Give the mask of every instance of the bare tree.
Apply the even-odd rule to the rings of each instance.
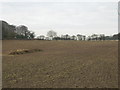
[[[105,40],[105,35],[104,34],[100,34],[99,38],[101,39],[99,40]]]
[[[66,38],[66,36],[65,35],[61,35],[61,40],[65,40]]]
[[[34,39],[35,35],[35,33],[31,31],[29,31],[29,39]]]
[[[72,36],[71,37],[72,40],[76,40],[76,36],[74,35]]]
[[[40,40],[44,40],[45,38],[45,36],[44,35],[40,35]]]
[[[78,40],[82,40],[82,35],[78,34],[77,35]]]
[[[33,39],[35,37],[35,33],[31,31],[29,31],[27,26],[21,25],[19,26],[17,26],[16,29],[16,35],[17,33],[16,38],[27,39]]]
[[[91,40],[91,36],[88,36],[87,39],[89,42]]]
[[[98,35],[96,34],[92,34],[91,36],[92,40],[98,40]]]
[[[85,41],[86,40],[86,36],[84,34],[83,36],[83,40]]]
[[[65,36],[65,40],[70,40],[70,35],[66,34]]]
[[[26,26],[22,25],[16,27],[16,32],[17,34],[25,36],[28,31],[28,28]]]
[[[57,33],[55,31],[51,30],[47,32],[47,36],[52,38],[53,40],[53,37],[57,36]]]

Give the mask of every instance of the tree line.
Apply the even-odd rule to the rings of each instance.
[[[2,39],[34,39],[35,35],[35,33],[29,30],[28,30],[27,26],[23,25],[15,26],[16,25],[11,25],[4,21],[0,21],[2,24]]]
[[[105,36],[105,34],[93,34],[89,36],[81,35],[82,34],[72,35],[67,34],[59,36],[56,34],[58,33],[52,30],[50,30],[49,32],[48,30],[47,37],[43,36],[45,35],[41,35],[36,38],[39,40],[79,40],[83,41],[87,40],[88,41],[93,40],[97,41],[95,40],[120,40],[120,33],[112,35],[113,36]]]
[[[45,40],[84,40],[82,41],[87,40],[87,41],[94,40],[120,40],[120,33],[112,35],[113,36],[105,36],[105,34],[93,34],[89,36],[87,36],[79,34],[75,35],[71,35],[67,34],[59,36],[58,37],[57,32],[56,32],[52,30],[51,30],[47,32],[47,36],[41,35],[40,35],[36,37],[35,38],[35,33],[32,31],[28,30],[28,27],[24,25],[21,25],[17,26],[8,24],[6,21],[0,21],[2,24],[2,39],[25,39],[32,40],[30,39]]]

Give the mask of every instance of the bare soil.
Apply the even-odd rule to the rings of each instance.
[[[117,88],[118,86],[118,42],[116,41],[49,41],[29,40],[3,40],[3,50],[2,59],[3,57],[2,64],[2,72],[3,88],[97,88]],[[15,55],[9,55],[9,52],[18,50],[18,49],[22,50],[25,49],[29,50],[38,49],[42,50],[42,52],[34,52],[25,54]]]

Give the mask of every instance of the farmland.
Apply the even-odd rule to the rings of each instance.
[[[118,42],[116,41],[64,41],[52,41],[32,40],[3,40],[3,50],[2,71],[3,75],[2,78],[3,88],[69,88],[99,88],[117,88],[118,86]],[[23,49],[31,50],[36,49],[40,49],[41,51],[40,52],[26,53],[15,55],[9,55],[10,50],[11,51],[18,50],[18,49],[22,50]]]

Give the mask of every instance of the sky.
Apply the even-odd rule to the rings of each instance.
[[[46,35],[49,30],[53,30],[57,32],[58,35],[67,34],[73,35],[80,34],[87,35],[87,36],[95,33],[97,34],[101,34],[112,35],[116,33],[118,33],[118,4],[117,0],[116,1],[116,2],[112,0],[109,3],[107,0],[103,0],[107,2],[100,2],[97,0],[91,0],[91,2],[88,2],[88,0],[82,1],[81,2],[77,0],[73,1],[73,0],[60,1],[56,0],[57,1],[52,0],[48,2],[48,0],[47,0],[43,2],[42,0],[37,1],[35,0],[33,3],[33,0],[29,1],[29,2],[26,0],[23,2],[22,0],[19,2],[13,0],[10,2],[9,2],[6,0],[5,1],[1,1],[0,6],[0,17],[1,19],[6,21],[9,23],[17,26],[21,25],[25,25],[29,28],[28,29],[35,32],[37,36],[40,35]]]

